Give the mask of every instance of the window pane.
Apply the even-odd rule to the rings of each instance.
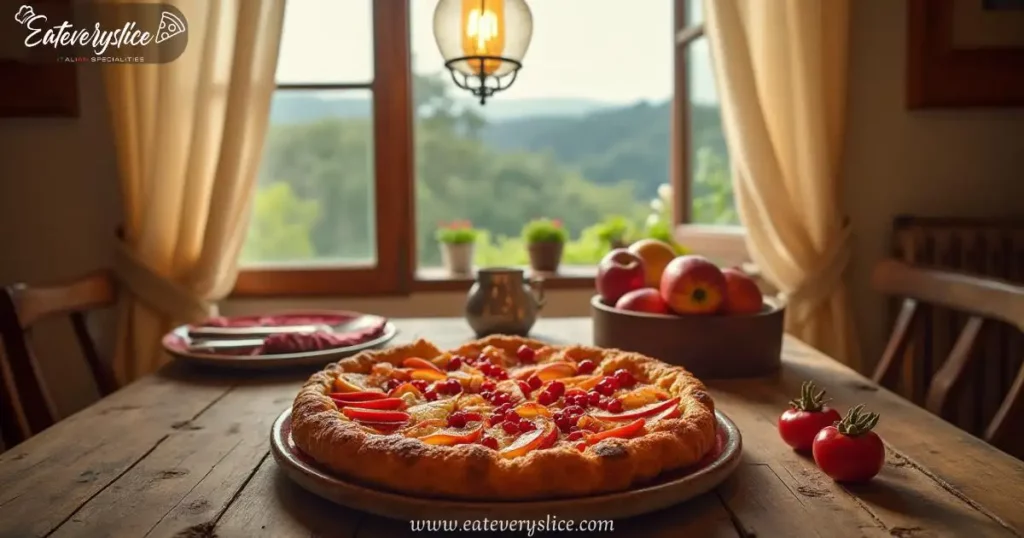
[[[703,16],[703,0],[685,0],[687,4],[687,16],[686,18],[688,26],[693,26],[701,23],[704,21]]]
[[[669,101],[673,91],[673,2],[634,2],[624,11],[622,0],[559,0],[530,3],[536,25],[521,73],[511,88],[495,95],[484,106],[450,80],[431,33],[434,2],[412,2],[412,36],[415,80],[417,169],[416,192],[418,259],[420,266],[440,266],[441,258],[435,235],[439,223],[465,219],[488,232],[487,242],[476,249],[476,261],[479,266],[525,264],[528,256],[519,235],[525,223],[539,217],[561,219],[573,239],[566,247],[563,264],[593,264],[609,249],[601,229],[616,231],[622,224],[636,235],[668,229],[660,211],[646,228],[659,185],[669,182]]]
[[[729,158],[721,121],[721,106],[717,95],[709,47],[706,38],[701,38],[687,47],[689,114],[690,123],[689,127],[690,153],[688,162],[691,185],[691,222],[706,224],[739,224],[734,202],[730,175]]]
[[[277,71],[278,83],[357,83],[373,81],[372,0],[291,0],[286,3],[283,32]]]
[[[355,265],[371,265],[375,263],[373,128],[371,116],[372,94],[366,90],[314,91],[278,90],[273,99],[270,122],[247,239],[242,254],[242,263],[281,262],[309,265],[313,263]]]

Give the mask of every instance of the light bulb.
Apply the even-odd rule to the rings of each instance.
[[[503,55],[505,47],[505,0],[462,0],[461,33],[462,50],[466,56],[488,56],[499,57]],[[472,61],[468,63],[475,74],[493,74],[502,64],[502,60],[491,59],[483,61],[482,67],[479,61]]]

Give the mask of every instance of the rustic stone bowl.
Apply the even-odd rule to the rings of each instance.
[[[673,364],[683,366],[701,379],[719,379],[766,376],[776,372],[780,367],[783,336],[784,304],[767,296],[761,313],[746,315],[698,315],[676,316],[618,310],[602,302],[596,294],[591,300],[594,342],[598,346],[636,352]]]

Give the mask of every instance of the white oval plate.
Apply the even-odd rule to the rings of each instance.
[[[362,351],[383,346],[394,338],[399,333],[394,324],[388,320],[380,337],[354,345],[306,352],[266,355],[237,355],[190,351],[175,345],[175,341],[188,341],[188,325],[182,325],[165,335],[162,342],[165,351],[174,357],[186,362],[223,367],[253,369],[267,369],[304,366],[320,366],[355,354]]]

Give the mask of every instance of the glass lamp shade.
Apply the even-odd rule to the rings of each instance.
[[[521,66],[532,36],[532,14],[524,0],[440,0],[434,12],[434,31],[436,42],[447,66],[465,76],[483,79],[488,77],[501,78],[517,71]]]

